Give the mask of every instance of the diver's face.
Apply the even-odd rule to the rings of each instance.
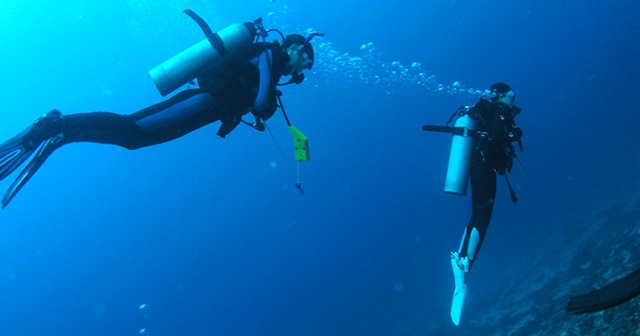
[[[514,105],[515,97],[515,92],[511,91],[508,92],[503,94],[502,93],[498,100],[499,102],[512,106]]]
[[[307,52],[301,52],[302,46],[298,45],[292,45],[286,50],[290,58],[288,65],[289,70],[289,74],[293,74],[300,73],[305,69],[309,69],[312,65],[313,61],[309,59]]]

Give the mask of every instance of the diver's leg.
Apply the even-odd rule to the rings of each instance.
[[[467,272],[471,268],[474,261],[477,257],[479,251],[483,243],[491,218],[494,205],[496,189],[496,173],[489,167],[483,163],[481,157],[478,155],[472,159],[470,174],[472,197],[472,216],[466,228],[459,251],[460,258],[468,258],[468,268],[466,267]]]
[[[466,297],[467,289],[468,275],[481,246],[490,221],[494,203],[496,184],[496,175],[494,171],[482,163],[482,159],[478,153],[474,153],[471,163],[470,171],[470,175],[472,194],[472,217],[464,232],[462,241],[458,252],[451,253],[451,264],[454,275],[455,287],[451,308],[451,318],[455,325],[459,324]]]
[[[35,152],[34,158],[26,166],[13,183],[2,199],[2,207],[6,206],[39,168],[53,151],[65,144],[73,142],[91,142],[117,145],[129,149],[135,149],[170,141],[217,120],[216,105],[212,97],[204,91],[196,89],[181,92],[164,102],[149,107],[130,115],[123,115],[107,112],[101,112],[74,114],[63,117],[59,111],[53,110],[17,136],[0,146],[0,179],[6,177]]]
[[[123,115],[107,112],[97,112],[76,114],[65,116],[64,129],[64,143],[77,142],[90,142],[116,145],[132,150],[173,140],[199,128],[218,120],[215,101],[208,93],[195,89],[181,92],[166,101],[150,106],[131,115]]]
[[[76,142],[91,142],[118,145],[125,148],[134,149],[157,144],[172,140],[210,123],[215,122],[218,118],[215,101],[210,95],[203,91],[196,89],[181,92],[166,101],[153,105],[131,115],[124,115],[108,112],[81,113],[63,116],[59,111],[53,110],[45,115],[14,137],[0,145],[0,180],[5,178],[21,165],[48,139],[56,137],[55,144],[49,142],[49,146],[61,146],[67,143]]]

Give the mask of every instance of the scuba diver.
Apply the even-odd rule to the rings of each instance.
[[[284,36],[280,31],[273,29],[265,30],[260,19],[213,33],[206,23],[191,10],[184,11],[197,22],[207,38],[202,42],[171,59],[150,72],[156,85],[163,96],[197,78],[198,87],[185,89],[167,100],[128,115],[106,112],[92,112],[65,115],[54,109],[35,121],[32,125],[0,146],[0,180],[4,179],[31,157],[33,156],[2,198],[2,208],[6,207],[16,194],[34,174],[52,152],[66,144],[76,142],[89,142],[115,145],[131,150],[171,141],[216,121],[222,122],[216,134],[223,138],[235,129],[240,123],[244,123],[259,131],[265,131],[264,121],[268,120],[282,104],[277,85],[300,84],[304,78],[303,70],[312,68],[314,61],[314,50],[310,43],[311,38],[324,34],[314,33],[306,38],[297,34]],[[277,41],[267,42],[265,38],[273,30],[282,37],[282,44]],[[243,116],[250,113],[255,117],[253,122],[243,121]],[[282,76],[292,76],[287,83],[279,83]],[[199,64],[185,64],[185,58]]]
[[[475,131],[476,135],[471,157],[469,171],[472,196],[472,213],[471,218],[464,232],[462,241],[458,251],[452,253],[452,258],[460,271],[469,272],[483,243],[484,237],[490,222],[494,205],[496,190],[496,174],[505,175],[511,195],[512,201],[517,202],[515,194],[510,184],[506,173],[511,171],[515,150],[511,142],[518,142],[521,148],[522,131],[515,123],[514,118],[520,113],[521,109],[514,105],[515,94],[506,83],[494,83],[488,92],[474,107],[458,109],[457,114],[463,113],[475,120]]]
[[[521,150],[523,149],[521,139],[523,132],[515,123],[514,119],[522,110],[514,104],[515,94],[507,84],[499,82],[491,85],[490,89],[485,91],[481,99],[473,106],[462,106],[451,117],[447,125],[457,116],[455,127],[424,125],[423,130],[428,131],[445,132],[454,134],[445,190],[451,194],[466,195],[468,182],[471,182],[472,216],[463,234],[459,250],[451,253],[451,262],[456,283],[451,310],[451,316],[454,323],[458,326],[466,294],[468,273],[476,260],[491,219],[496,194],[497,174],[504,175],[511,194],[512,202],[518,201],[506,174],[511,171],[516,150],[511,142],[517,142]]]
[[[580,314],[596,312],[617,306],[632,299],[640,294],[640,268],[633,272],[601,288],[588,293],[576,296],[570,297],[569,301],[565,307],[567,313]]]
[[[511,171],[515,150],[511,142],[517,142],[522,150],[521,136],[523,131],[515,124],[514,118],[520,113],[521,109],[514,105],[515,94],[507,84],[499,82],[491,85],[488,93],[473,107],[460,109],[457,114],[463,113],[475,120],[475,131],[477,135],[474,140],[469,167],[469,176],[471,184],[472,216],[466,228],[458,251],[451,254],[451,260],[453,271],[458,284],[461,280],[466,296],[466,277],[476,259],[482,244],[491,219],[495,199],[497,174],[504,175],[511,194],[512,201],[517,203],[517,199],[506,174]]]

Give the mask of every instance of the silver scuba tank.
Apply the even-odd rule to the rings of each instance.
[[[456,120],[455,127],[462,127],[466,129],[463,135],[453,135],[452,143],[444,191],[450,193],[460,195],[466,195],[468,187],[470,164],[474,141],[473,135],[466,131],[475,129],[475,120],[466,114]]]
[[[220,31],[213,34],[215,36],[204,39],[176,55],[150,70],[149,73],[162,96],[165,96],[172,92],[176,89],[194,79],[204,70],[226,53],[233,50],[239,46],[251,44],[254,38],[254,34],[250,31],[248,27],[242,24],[233,24]],[[215,48],[212,40],[217,43]]]

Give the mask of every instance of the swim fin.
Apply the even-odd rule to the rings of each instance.
[[[451,263],[454,275],[455,283],[455,288],[453,296],[450,314],[453,322],[455,325],[459,325],[462,312],[467,292],[467,281],[469,262],[467,257],[460,258],[459,253],[457,252],[452,252],[451,257]]]
[[[599,311],[616,306],[630,300],[640,294],[640,268],[630,274],[601,288],[582,295],[571,297],[565,308],[568,313],[581,314]]]
[[[0,145],[0,180],[2,180],[12,173],[15,170],[32,155],[36,148],[36,146],[30,146],[23,141],[26,135],[32,131],[34,126],[32,125],[19,134],[5,142],[4,144]]]
[[[37,120],[30,126],[17,135],[10,139],[0,146],[0,180],[4,179],[14,171],[33,155],[33,159],[24,169],[13,183],[5,195],[2,201],[2,207],[4,208],[31,177],[54,150],[61,146],[64,136],[62,132],[62,114],[57,110],[52,110]]]
[[[44,143],[39,146],[37,151],[33,158],[25,167],[15,180],[2,198],[2,208],[5,208],[17,193],[29,180],[38,170],[53,151],[60,147],[60,140],[63,138],[62,133],[58,136],[47,139]]]

